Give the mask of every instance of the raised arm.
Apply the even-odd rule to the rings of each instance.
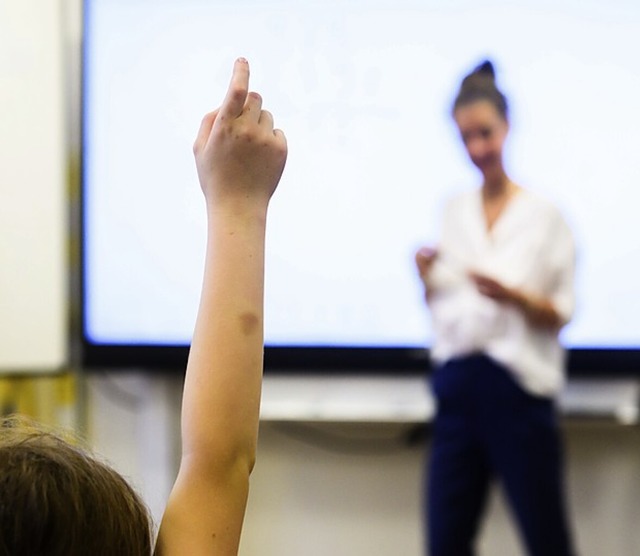
[[[205,196],[208,222],[206,257],[202,294],[187,367],[182,412],[182,457],[179,472],[160,527],[156,551],[159,555],[237,555],[248,492],[249,477],[255,461],[263,362],[263,311],[265,227],[268,203],[279,181],[286,160],[287,146],[283,132],[273,129],[273,116],[261,108],[262,98],[256,93],[248,92],[249,65],[240,58],[235,64],[228,92],[220,108],[204,117],[194,147],[199,179]]]

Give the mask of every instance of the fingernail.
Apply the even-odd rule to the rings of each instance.
[[[243,63],[248,63],[247,59],[243,57],[239,57],[237,60],[238,62]]]

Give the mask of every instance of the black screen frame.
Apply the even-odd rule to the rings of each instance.
[[[431,372],[432,366],[429,357],[429,350],[406,347],[399,347],[277,346],[266,345],[264,353],[264,372],[287,373],[325,373],[329,375],[344,374],[407,374],[414,375]],[[144,345],[100,344],[89,341],[84,337],[83,342],[82,364],[85,368],[119,370],[135,368],[161,373],[166,372],[182,372],[186,367],[189,345]],[[569,377],[600,377],[615,378],[640,377],[640,349],[623,349],[597,348],[568,348],[567,353],[567,372]]]

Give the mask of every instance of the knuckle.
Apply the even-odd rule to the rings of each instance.
[[[279,141],[277,144],[276,151],[282,160],[286,159],[288,151],[287,145],[283,142]]]
[[[247,94],[246,89],[242,86],[237,84],[232,86],[230,92],[230,96],[233,102],[239,103],[244,102]]]
[[[250,143],[254,141],[256,137],[254,130],[250,126],[246,125],[242,125],[237,128],[236,133],[236,138],[241,141],[246,143]]]
[[[217,112],[209,112],[203,116],[201,123],[202,126],[206,126],[210,125],[215,117],[216,113]]]

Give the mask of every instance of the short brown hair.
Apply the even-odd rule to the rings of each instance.
[[[122,476],[86,451],[72,444],[59,435],[21,417],[11,417],[0,420],[0,556],[150,556],[152,548],[152,529],[148,510],[140,498]]]
[[[484,100],[490,102],[496,109],[502,118],[508,120],[508,104],[506,96],[497,88],[494,67],[491,61],[485,60],[463,79],[453,105],[452,112],[454,115],[458,108],[479,101]]]

